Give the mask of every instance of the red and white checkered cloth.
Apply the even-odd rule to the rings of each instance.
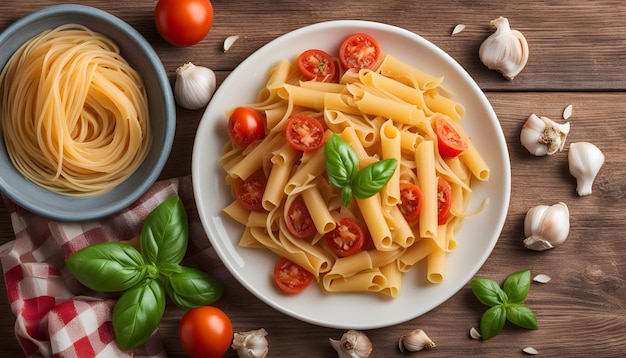
[[[0,256],[11,309],[16,316],[15,335],[27,357],[165,357],[166,353],[158,329],[145,345],[133,351],[121,351],[115,340],[111,320],[111,313],[117,297],[107,294],[91,291],[76,281],[64,264],[65,259],[81,248],[97,242],[130,240],[140,234],[145,217],[164,200],[177,193],[185,205],[190,223],[188,253],[195,253],[185,259],[184,264],[209,272],[221,269],[219,260],[213,251],[198,219],[192,191],[191,177],[159,181],[141,198],[129,208],[108,218],[95,222],[71,223],[56,222],[30,213],[4,197],[5,204],[9,210],[16,239],[0,246]]]

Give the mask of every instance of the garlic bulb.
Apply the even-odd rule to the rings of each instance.
[[[195,65],[191,63],[187,63],[176,69],[176,78],[175,82],[174,95],[177,103],[181,106],[188,109],[200,109],[208,104],[216,88],[216,77],[214,73],[211,69],[204,67]]]
[[[265,329],[261,328],[260,329],[251,331],[234,333],[234,338],[231,347],[237,351],[238,357],[243,358],[264,358],[267,356],[269,348],[267,339],[265,337],[268,333]]]
[[[424,349],[430,349],[435,347],[435,344],[422,329],[416,329],[400,338],[399,343],[399,350],[404,353],[406,351],[411,352],[415,352],[420,351]]]
[[[570,227],[569,212],[567,204],[560,202],[550,206],[544,205],[539,205],[532,208],[526,213],[524,224],[524,232],[525,236],[524,245],[529,249],[539,251],[543,251],[557,246],[565,241],[568,236]]]
[[[507,79],[511,80],[522,71],[527,62],[529,53],[527,41],[522,33],[516,30],[511,29],[507,18],[500,17],[490,22],[496,29],[494,33],[484,40],[479,49],[479,55],[482,63],[490,69],[500,71]]]
[[[600,169],[604,163],[605,157],[601,150],[596,146],[588,142],[579,142],[570,144],[568,155],[569,171],[576,178],[577,184],[577,192],[579,196],[588,195],[592,193],[592,185]]]
[[[523,126],[520,135],[521,144],[532,154],[536,156],[541,156],[550,155],[562,150],[565,144],[566,138],[570,130],[570,126],[569,122],[562,124],[557,123],[546,117],[539,117],[535,114],[531,114]]]
[[[372,348],[371,340],[362,332],[354,330],[349,330],[343,334],[340,340],[329,339],[332,347],[337,351],[339,358],[366,358],[371,354]]]

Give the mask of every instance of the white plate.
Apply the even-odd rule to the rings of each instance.
[[[477,85],[458,63],[436,46],[412,32],[385,24],[350,20],[318,23],[288,33],[268,43],[240,64],[226,79],[216,92],[201,120],[194,143],[192,165],[193,184],[198,211],[205,230],[220,258],[236,279],[256,296],[279,311],[296,318],[316,325],[345,329],[370,329],[394,325],[417,317],[445,302],[469,281],[489,256],[498,239],[507,213],[510,195],[510,164],[505,140],[497,118],[487,99]],[[237,243],[243,229],[220,212],[233,199],[224,178],[225,174],[216,161],[228,137],[224,110],[254,101],[259,90],[266,80],[266,74],[272,65],[283,59],[290,59],[309,48],[319,48],[335,54],[343,39],[356,32],[365,32],[375,36],[384,51],[434,75],[445,77],[444,84],[467,109],[463,125],[491,168],[490,181],[475,185],[469,209],[478,208],[485,198],[489,198],[489,204],[479,215],[466,219],[457,237],[458,245],[456,250],[448,255],[447,277],[442,284],[429,284],[425,278],[424,263],[420,264],[403,277],[401,296],[395,300],[375,294],[326,294],[314,286],[297,295],[284,295],[272,284],[272,269],[278,257],[267,250],[239,248]]]

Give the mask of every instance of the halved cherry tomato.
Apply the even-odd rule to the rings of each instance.
[[[331,55],[321,50],[315,49],[311,49],[303,52],[298,58],[298,67],[306,79],[327,82],[332,81],[335,77],[337,69],[336,70],[335,61]]]
[[[434,121],[433,126],[438,139],[438,147],[440,155],[447,157],[455,157],[467,149],[468,145],[447,117],[441,116],[437,116]]]
[[[442,225],[446,223],[450,213],[452,202],[451,194],[452,196],[451,188],[450,184],[446,180],[441,177],[438,177],[438,183],[437,188],[438,192],[437,196],[438,206],[438,224]]]
[[[325,235],[325,238],[331,250],[339,257],[344,257],[353,255],[363,250],[366,245],[366,233],[364,230],[355,219],[347,217],[342,219],[338,222],[336,227]]]
[[[298,114],[289,119],[287,126],[286,131],[286,138],[292,148],[301,151],[312,151],[321,147],[324,142],[324,128],[320,121],[307,115]]]
[[[233,332],[232,323],[228,316],[221,310],[212,306],[201,306],[187,311],[183,316],[180,322],[178,334],[182,348],[193,358],[218,358],[223,356],[228,350],[232,341]]]
[[[345,40],[340,47],[340,52],[339,56],[341,64],[346,70],[351,68],[358,69],[372,69],[377,63],[380,57],[381,49],[377,41],[370,35],[363,33],[358,33],[350,36]]]
[[[240,179],[236,179],[234,185],[236,200],[245,208],[252,211],[260,211],[263,209],[262,204],[262,199],[267,183],[267,179],[264,174],[263,170],[259,170],[244,180]]]
[[[156,27],[160,35],[168,42],[176,46],[190,46],[196,44],[206,37],[212,26],[214,15],[212,4],[209,0],[159,0],[155,8],[154,18]]]
[[[274,279],[280,289],[287,293],[297,293],[302,291],[310,285],[314,279],[314,275],[297,264],[283,257],[281,258],[274,267]]]
[[[287,212],[286,226],[290,233],[296,237],[302,239],[307,238],[316,233],[316,229],[308,208],[302,200],[297,200],[292,203]]]
[[[265,137],[265,132],[264,123],[260,113],[253,109],[246,107],[237,107],[230,116],[228,120],[228,133],[234,144],[241,148],[245,148],[254,142]]]
[[[416,185],[412,183],[402,183],[400,190],[400,194],[401,202],[399,205],[400,210],[402,214],[408,223],[412,224],[418,219],[422,209],[423,197],[421,189]]]

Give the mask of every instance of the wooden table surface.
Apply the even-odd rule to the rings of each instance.
[[[189,48],[176,48],[167,44],[159,37],[152,20],[155,1],[106,2],[94,0],[76,2],[101,8],[127,21],[149,40],[161,58],[172,81],[176,67],[188,61],[215,69],[219,83],[245,58],[272,39],[303,26],[327,20],[356,19],[383,22],[413,31],[446,51],[464,67],[487,95],[501,123],[510,153],[512,184],[510,207],[502,233],[494,250],[476,276],[501,281],[511,272],[526,269],[551,276],[552,281],[544,285],[533,284],[526,303],[536,312],[540,329],[530,332],[508,324],[500,335],[486,342],[468,338],[468,329],[477,326],[485,307],[475,299],[468,285],[439,307],[419,317],[391,327],[365,331],[374,345],[373,357],[403,356],[396,348],[397,338],[416,327],[424,329],[438,346],[425,354],[430,357],[473,356],[523,356],[522,349],[531,345],[543,356],[579,356],[616,357],[626,353],[626,240],[625,236],[626,154],[626,3],[619,1],[556,0],[552,1],[399,1],[383,0],[374,2],[356,1],[214,1],[215,19],[211,32],[203,42]],[[331,357],[335,354],[328,344],[328,337],[339,338],[344,331],[304,323],[276,311],[257,299],[226,273],[227,293],[216,305],[226,311],[239,331],[264,327],[269,333],[270,357]],[[591,196],[579,197],[575,192],[575,181],[567,170],[567,152],[540,158],[530,155],[519,143],[520,128],[531,112],[562,121],[562,111],[569,104],[573,104],[572,127],[567,142],[591,141],[606,154],[606,163],[597,177]],[[527,66],[512,82],[483,66],[478,57],[478,46],[492,31],[489,22],[499,16],[507,17],[514,28],[523,32],[529,41],[530,56]],[[523,221],[526,211],[534,205],[567,202],[571,212],[571,228],[568,240],[560,247],[542,254],[523,247]],[[177,113],[178,126],[173,151],[161,178],[190,175],[194,132],[203,112],[179,109]],[[21,356],[21,351],[13,333],[14,319],[3,284],[0,293],[0,356]],[[60,2],[44,0],[0,1],[0,30],[29,12]],[[184,356],[175,334],[182,312],[169,307],[160,326],[169,356]],[[2,206],[0,210],[0,245],[13,239],[10,218]],[[230,34],[244,37],[226,54],[222,50],[222,42]],[[462,33],[451,36],[452,27],[461,23],[467,26]],[[232,350],[227,357],[237,356]]]

